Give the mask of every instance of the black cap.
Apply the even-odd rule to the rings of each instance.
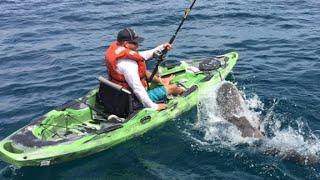
[[[143,37],[139,37],[135,32],[135,31],[129,28],[126,28],[120,31],[119,32],[117,37],[117,41],[127,41],[139,43],[143,42],[144,38]]]

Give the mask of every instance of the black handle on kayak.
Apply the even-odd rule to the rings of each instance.
[[[118,91],[124,92],[125,93],[129,95],[131,95],[131,92],[123,87],[110,81],[105,78],[101,76],[99,76],[98,79],[99,81],[112,88]]]
[[[193,0],[193,1],[189,8],[186,9],[183,17],[178,27],[175,32],[172,36],[169,42],[169,44],[173,44],[174,41],[176,37],[184,22],[187,18],[196,1],[197,0]],[[158,68],[161,62],[164,61],[165,55],[167,54],[168,50],[166,47],[163,51],[162,49],[162,51],[158,57],[158,61],[155,68],[152,73],[148,81],[149,82],[150,82],[154,79],[153,78],[157,72],[158,70]]]

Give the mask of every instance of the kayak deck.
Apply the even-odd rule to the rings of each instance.
[[[49,112],[42,117],[30,124],[20,129],[0,142],[0,158],[9,163],[18,166],[44,166],[63,162],[79,158],[102,151],[122,142],[144,133],[189,110],[198,103],[199,90],[208,90],[227,76],[237,62],[238,54],[234,52],[217,57],[223,64],[218,68],[213,71],[203,72],[196,68],[199,64],[198,60],[186,63],[182,61],[182,65],[159,69],[160,75],[174,74],[175,78],[170,82],[184,87],[188,90],[181,95],[169,99],[167,103],[168,108],[159,112],[148,108],[144,108],[129,116],[126,120],[115,118],[102,117],[95,109],[102,109],[96,103],[96,96],[98,89],[91,90],[86,96],[65,104]]]

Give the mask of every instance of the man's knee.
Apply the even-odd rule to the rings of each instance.
[[[185,91],[184,88],[182,88],[176,85],[170,85],[166,87],[166,88],[168,95],[179,95],[183,93]]]

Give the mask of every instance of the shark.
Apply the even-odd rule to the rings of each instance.
[[[282,150],[275,147],[266,146],[267,143],[263,143],[268,140],[263,131],[260,130],[260,123],[261,121],[259,117],[255,115],[249,117],[247,112],[250,111],[249,107],[245,103],[245,101],[239,90],[237,88],[232,82],[225,81],[217,88],[217,94],[216,101],[219,113],[222,117],[224,119],[236,127],[241,132],[241,136],[244,137],[256,138],[258,142],[255,146],[258,146],[265,154],[277,157],[281,159],[301,164],[310,165],[320,164],[320,158],[317,154],[307,153],[303,153],[299,152],[295,149]],[[258,122],[258,125],[254,126],[252,122]]]
[[[249,111],[248,107],[245,104],[245,102],[242,96],[236,86],[230,82],[226,82],[228,81],[222,83],[220,87],[217,90],[217,97],[216,99],[218,107],[219,113],[223,118],[237,127],[240,131],[242,136],[245,137],[250,137],[259,138],[263,137],[263,135],[259,127],[254,127],[250,122],[248,118],[245,113]],[[252,117],[252,121],[259,122],[260,122],[259,117],[255,116],[250,116],[251,119]]]

